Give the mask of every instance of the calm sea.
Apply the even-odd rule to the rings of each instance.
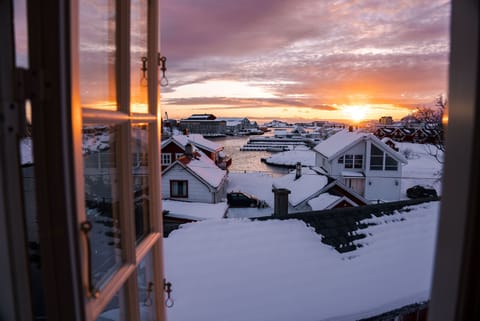
[[[268,165],[262,162],[260,158],[266,158],[273,154],[265,151],[240,151],[241,147],[246,144],[249,138],[248,136],[225,136],[227,137],[207,138],[224,146],[225,153],[232,157],[232,164],[228,171],[233,172],[261,172],[268,173],[275,177],[288,173],[288,168]]]

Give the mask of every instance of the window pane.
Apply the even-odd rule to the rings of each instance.
[[[102,1],[98,0],[80,2],[79,11],[79,42],[80,50],[79,54],[80,62],[80,97],[82,106],[84,107],[114,110],[117,108],[116,98],[115,63],[116,48],[115,43],[116,34],[115,15],[115,0]]]
[[[131,73],[130,77],[131,83],[131,108],[133,112],[142,113],[148,113],[148,100],[147,83],[148,74],[146,70],[148,66],[147,59],[147,35],[148,37],[147,1],[141,0],[133,0],[131,3],[131,45],[130,49],[131,57]],[[155,61],[151,63],[157,64],[157,62]]]
[[[397,161],[396,161],[392,158],[390,156],[386,155],[386,159],[385,170],[389,170],[396,171],[398,169],[398,165]]]
[[[150,201],[149,186],[148,139],[148,125],[143,124],[132,125],[132,140],[133,166],[132,170],[133,180],[134,209],[135,219],[135,230],[137,243],[148,233],[149,229],[149,205]]]
[[[100,315],[95,321],[125,321],[126,319],[125,295],[125,291],[123,287],[112,299]]]
[[[354,168],[363,168],[363,155],[355,155],[354,158]]]
[[[353,168],[353,155],[345,155],[345,165],[344,163],[345,168]]]
[[[139,266],[137,274],[138,280],[138,286],[139,292],[138,296],[140,301],[139,302],[141,318],[141,321],[153,321],[157,320],[154,315],[155,311],[155,301],[153,285],[154,276],[153,275],[153,264],[152,255],[150,251],[141,262]]]
[[[118,178],[116,138],[119,127],[98,125],[96,126],[84,126],[83,131],[83,140],[85,192],[87,219],[94,225],[90,234],[91,250],[91,261],[93,281],[95,286],[109,276],[121,264],[121,252],[119,212],[119,199],[117,182]]]

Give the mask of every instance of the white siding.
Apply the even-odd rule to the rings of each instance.
[[[352,147],[331,161],[331,169],[328,169],[328,170],[332,176],[336,177],[340,177],[341,176],[341,172],[345,170],[359,172],[363,172],[365,168],[366,154],[366,145],[363,141]],[[347,169],[344,168],[344,164],[340,164],[338,163],[338,159],[346,154],[353,155],[363,155],[363,168],[361,169],[355,169],[351,168]]]
[[[170,180],[188,180],[188,198],[178,198],[178,200],[182,200],[194,202],[214,203],[214,197],[213,193],[209,191],[209,188],[194,176],[177,164],[171,169],[166,173],[162,175],[162,198],[170,199]]]
[[[369,200],[375,202],[376,200],[389,201],[398,201],[400,198],[400,186],[401,181],[398,177],[397,179],[388,177],[370,177],[366,179],[365,193],[364,197]]]

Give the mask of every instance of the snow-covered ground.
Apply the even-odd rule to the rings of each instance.
[[[439,195],[441,194],[441,186],[442,164],[436,160],[434,156],[431,155],[430,149],[435,147],[422,144],[406,143],[396,143],[400,153],[408,159],[408,164],[403,167],[403,176],[401,188],[402,198],[406,198],[406,189],[417,184],[433,186]]]
[[[173,285],[174,307],[168,309],[168,321],[292,321],[353,320],[374,315],[410,304],[427,300],[429,296],[438,210],[438,202],[413,206],[411,211],[370,220],[378,224],[367,229],[368,238],[357,241],[365,246],[353,252],[340,254],[320,241],[320,236],[299,220],[275,221],[251,221],[244,219],[209,220],[184,225],[165,239],[165,259],[166,277]]]

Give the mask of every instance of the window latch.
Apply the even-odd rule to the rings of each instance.
[[[166,297],[165,303],[166,307],[170,308],[173,307],[174,303],[173,299],[171,298],[172,286],[171,282],[167,282],[165,278],[164,280],[164,290],[167,294],[167,299]]]

